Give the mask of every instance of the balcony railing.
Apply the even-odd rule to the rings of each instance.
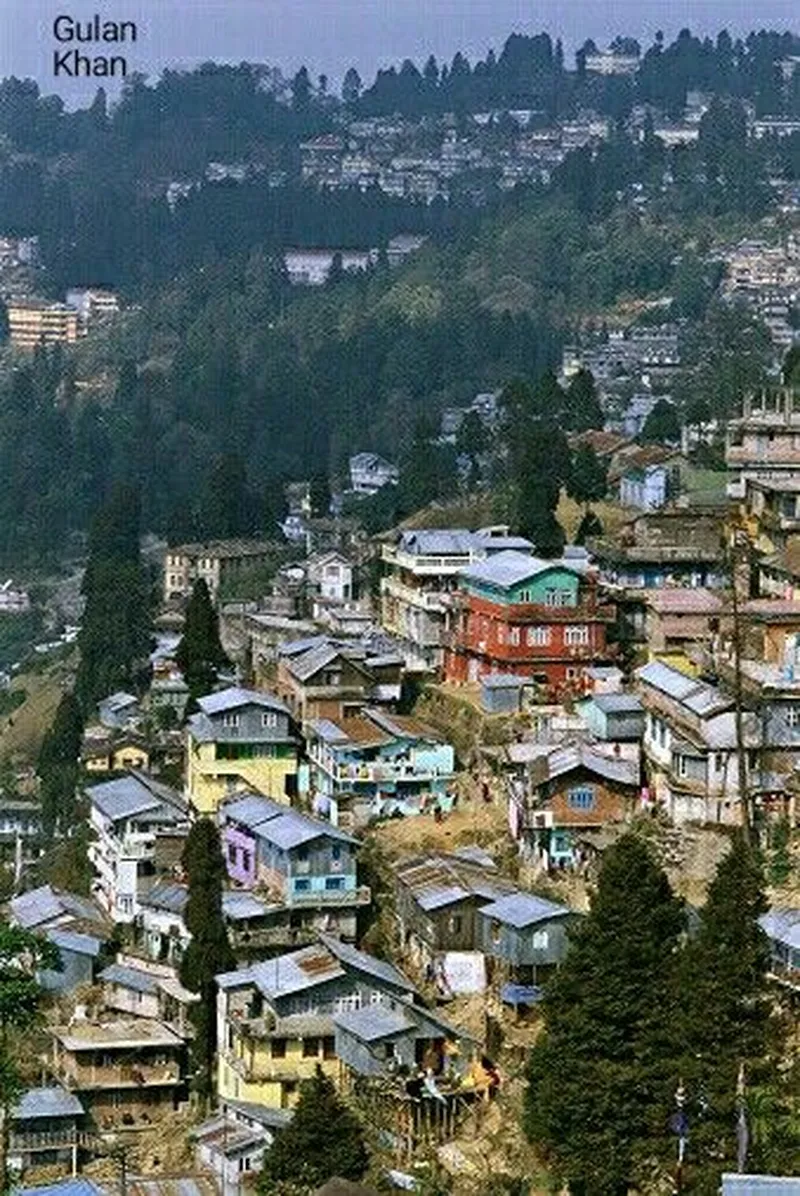
[[[291,906],[340,905],[368,905],[371,900],[371,891],[369,886],[359,886],[355,889],[351,889],[293,892],[287,891],[286,898],[287,904]]]
[[[47,1131],[23,1132],[15,1131],[12,1126],[10,1134],[10,1149],[22,1152],[32,1152],[90,1145],[95,1141],[95,1135],[90,1132],[78,1130],[72,1127]]]
[[[336,782],[374,783],[422,782],[453,777],[452,769],[433,767],[420,767],[412,762],[404,765],[394,765],[383,763],[339,764],[328,754],[312,747],[309,752],[310,759],[324,770]]]
[[[156,1087],[162,1085],[175,1085],[181,1082],[181,1071],[177,1062],[170,1062],[159,1065],[131,1064],[112,1066],[93,1065],[77,1067],[64,1061],[56,1064],[56,1070],[60,1079],[65,1085],[73,1090]]]

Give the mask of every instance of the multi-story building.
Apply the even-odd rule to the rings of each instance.
[[[238,1100],[279,1108],[293,1107],[297,1102],[301,1080],[312,1077],[318,1067],[336,1081],[341,1073],[334,1045],[334,1015],[368,1006],[391,1008],[394,1001],[415,996],[414,986],[396,968],[328,935],[321,935],[315,944],[217,977],[218,993],[217,1009],[219,1054],[218,1093],[221,1100]]]
[[[214,813],[224,797],[242,789],[254,790],[288,804],[297,792],[298,756],[299,743],[292,727],[289,708],[270,692],[233,687],[198,699],[198,712],[189,718],[186,730],[187,741],[185,791],[194,810],[201,814]]]
[[[719,633],[723,610],[723,601],[719,594],[704,588],[665,587],[648,593],[646,597],[645,639],[650,657],[684,656]]]
[[[452,596],[458,587],[459,574],[464,569],[497,553],[512,549],[529,553],[533,546],[523,538],[508,536],[508,528],[500,527],[472,532],[466,529],[404,531],[396,545],[383,545],[381,557],[384,575],[381,581],[381,621],[384,628],[399,640],[405,654],[406,668],[432,672],[441,667],[444,659]]]
[[[89,823],[95,835],[89,846],[89,858],[96,872],[93,890],[101,905],[116,922],[132,923],[139,911],[139,895],[160,875],[168,874],[178,864],[189,825],[189,812],[186,802],[180,794],[143,773],[130,772],[124,777],[88,787],[84,792],[89,804]]]
[[[211,598],[215,601],[222,586],[242,573],[265,564],[274,559],[276,546],[270,542],[241,539],[234,539],[199,543],[192,543],[169,547],[166,551],[164,561],[164,598],[166,602],[184,599],[190,595],[195,581],[201,579],[206,582]]]
[[[445,664],[445,679],[455,682],[473,682],[490,673],[507,673],[531,677],[550,692],[581,691],[584,684],[583,669],[608,659],[605,630],[614,617],[614,607],[600,602],[596,572],[589,567],[586,555],[565,556],[562,560],[544,561],[509,550],[462,571],[454,608],[453,626]]]
[[[81,331],[78,311],[65,304],[33,299],[10,298],[7,303],[10,344],[16,348],[31,350],[40,344],[73,343],[77,341]]]
[[[726,466],[728,473],[727,493],[730,498],[741,500],[745,499],[747,483],[751,481],[796,485],[800,492],[800,390],[783,388],[749,395],[745,400],[741,417],[729,421],[726,431]]]
[[[399,472],[397,466],[375,453],[363,452],[352,456],[349,461],[349,468],[352,490],[358,494],[373,495],[385,486],[398,484],[399,478]]]
[[[749,710],[743,714],[742,735],[745,760],[739,759],[734,698],[718,686],[699,680],[661,662],[653,662],[636,671],[638,690],[647,713],[643,747],[651,799],[666,809],[674,822],[724,823],[737,825],[741,820],[740,764],[744,765],[748,777],[758,771],[763,736],[758,716]]]
[[[368,821],[370,817],[417,813],[436,804],[448,809],[452,803],[451,787],[454,775],[454,750],[437,733],[413,717],[393,714],[366,707],[363,713],[337,722],[323,718],[308,725],[307,746],[310,763],[310,786],[315,809],[338,826],[346,812],[351,826]]]
[[[137,1018],[129,1021],[98,1022],[82,1020],[52,1030],[53,1053],[50,1068],[63,1087],[76,1096],[97,1125],[106,1127],[149,1124],[155,1116],[171,1113],[186,1096],[186,1044],[182,1036],[163,1022]]]
[[[400,700],[403,664],[402,657],[390,652],[380,652],[378,647],[360,642],[347,642],[325,637],[315,637],[309,641],[286,644],[280,654],[276,688],[297,721],[304,727],[314,720],[325,718],[337,721],[358,714],[366,705],[385,705],[391,707]]]
[[[356,909],[370,903],[370,887],[358,884],[356,854],[357,840],[328,823],[254,794],[228,801],[219,810],[225,860],[230,882],[248,890],[255,890],[275,912],[275,930],[281,925],[286,931],[286,945],[314,938],[319,931],[328,931],[348,940],[356,940]]]

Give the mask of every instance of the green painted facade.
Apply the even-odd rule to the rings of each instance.
[[[570,570],[555,566],[524,580],[520,581],[509,587],[505,587],[468,577],[464,578],[464,585],[469,593],[479,598],[508,605],[525,604],[546,605],[566,607],[576,607],[579,603],[579,576]]]

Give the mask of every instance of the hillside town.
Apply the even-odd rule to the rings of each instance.
[[[241,65],[132,82],[109,113],[104,92],[76,120],[15,79],[0,84],[35,130],[2,132],[0,192],[12,196],[16,170],[38,198],[27,221],[0,209],[0,802],[0,1193],[59,1196],[372,1196],[379,1192],[497,1196],[799,1193],[800,779],[800,41],[792,34],[696,40],[685,30],[673,46],[586,42],[568,70],[560,42],[512,35],[498,60],[382,69],[369,90],[350,68],[339,101],[321,79]],[[217,85],[231,87],[232,157],[222,160],[215,135],[187,154],[195,115],[180,88],[198,83],[210,129]],[[136,167],[97,227],[85,171],[125,144]],[[117,203],[139,222],[140,269],[108,257]],[[158,88],[176,107],[157,154],[140,132]],[[283,131],[273,145],[245,135],[251,102]],[[659,75],[670,53],[686,66],[675,94]]]

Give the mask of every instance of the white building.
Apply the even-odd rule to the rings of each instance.
[[[364,452],[350,456],[349,465],[352,490],[358,493],[370,495],[374,494],[388,484],[397,484],[399,480],[399,470],[396,466],[375,453]]]
[[[353,596],[353,566],[341,553],[329,552],[309,559],[307,563],[307,577],[310,591],[315,595],[330,602],[341,603],[349,602]]]
[[[89,822],[95,836],[88,849],[89,859],[97,875],[92,888],[99,902],[116,923],[131,923],[140,911],[139,894],[158,873],[178,863],[189,824],[187,804],[180,794],[143,773],[131,771],[123,777],[89,787],[85,792],[90,804]]]
[[[378,260],[378,251],[374,249],[365,250],[289,249],[284,253],[284,262],[290,283],[295,285],[316,286],[322,285],[327,281],[336,255],[340,257],[343,270],[348,273],[365,271]]]

